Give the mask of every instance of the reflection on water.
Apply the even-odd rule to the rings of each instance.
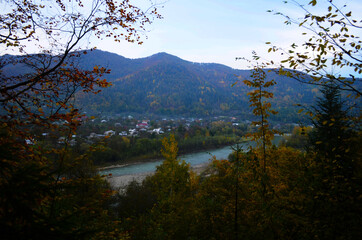
[[[201,152],[182,155],[179,158],[186,161],[186,162],[191,164],[191,166],[202,164],[209,161],[214,155],[218,159],[227,159],[228,155],[232,152],[231,146],[227,146],[219,149],[210,150],[205,152]],[[103,170],[99,173],[105,175],[112,174],[112,176],[118,176],[135,174],[148,172],[152,172],[156,170],[156,166],[160,165],[162,162],[162,160],[157,161],[142,163],[121,167]],[[249,145],[255,146],[255,142],[247,142],[242,144],[243,150],[247,149]],[[282,137],[276,137],[273,141],[274,144],[278,144]]]

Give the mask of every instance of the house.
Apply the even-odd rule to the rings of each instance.
[[[82,117],[78,117],[76,120],[80,122],[83,122],[87,120],[87,116],[80,116]]]
[[[97,138],[102,138],[106,136],[102,134],[91,133],[88,137],[88,139]]]
[[[115,135],[116,132],[112,130],[107,130],[109,131],[105,131],[104,134],[106,136],[110,136],[108,137]]]
[[[157,129],[153,129],[152,132],[153,133],[159,134],[163,134],[164,132],[160,129],[162,128],[155,128]]]
[[[67,143],[71,145],[71,146],[75,146],[76,145],[76,141],[77,140],[73,139],[70,140],[65,137],[59,137],[58,142],[58,144],[63,144]]]
[[[126,131],[123,131],[118,134],[121,136],[127,136],[128,135]]]
[[[131,136],[133,136],[137,135],[137,130],[135,129],[129,129],[129,132]]]
[[[136,126],[136,128],[145,129],[143,128],[148,128],[149,127],[147,122],[141,122],[143,123],[138,123]]]
[[[89,140],[91,138],[96,138],[96,136],[97,134],[93,132],[88,136]]]

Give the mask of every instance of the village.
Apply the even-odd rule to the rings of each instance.
[[[205,118],[193,118],[177,117],[173,118],[157,117],[148,118],[141,115],[138,116],[128,115],[126,116],[101,116],[94,119],[85,118],[83,126],[80,127],[75,137],[79,137],[85,139],[90,143],[106,137],[111,137],[117,135],[127,137],[137,137],[150,138],[169,133],[180,132],[187,132],[196,128],[203,129],[201,128],[209,129],[211,135],[217,131],[221,131],[227,133],[244,132],[251,132],[256,129],[251,125],[252,121],[228,116],[221,116]],[[275,123],[272,128],[288,134],[294,127],[300,125],[296,123],[288,123],[284,124],[280,123]]]
[[[97,143],[103,139],[118,136],[130,138],[158,138],[163,135],[173,133],[191,135],[196,131],[203,132],[207,135],[226,135],[235,134],[241,136],[249,132],[254,132],[258,126],[253,126],[251,120],[247,120],[232,116],[218,116],[205,118],[191,117],[165,117],[155,116],[147,117],[140,114],[131,115],[129,114],[123,116],[118,114],[114,116],[106,115],[102,116],[90,117],[84,116],[78,119],[81,123],[76,133],[72,135],[70,140],[64,136],[56,136],[58,144],[69,143],[72,147],[78,142],[85,142],[89,144]],[[37,141],[48,141],[55,136],[49,132],[36,129],[35,139],[26,139],[26,144],[33,144]],[[293,128],[300,125],[296,123],[284,123],[272,122],[270,127],[282,133],[290,133]]]

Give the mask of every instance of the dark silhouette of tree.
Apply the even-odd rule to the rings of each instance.
[[[356,239],[360,237],[361,211],[362,207],[359,200],[361,187],[360,178],[361,155],[360,150],[361,144],[361,139],[356,130],[355,122],[353,122],[346,104],[341,98],[341,90],[333,85],[329,84],[321,89],[322,95],[319,99],[314,107],[313,131],[309,135],[310,143],[312,147],[310,153],[315,154],[310,170],[313,176],[309,184],[311,191],[310,196],[313,200],[312,208],[308,212],[311,217],[311,221],[314,225],[315,234],[321,239],[327,239],[331,238],[340,239]]]
[[[316,104],[313,108],[314,112],[314,119],[312,119],[314,129],[310,136],[310,142],[313,147],[313,149],[321,159],[324,159],[337,168],[345,174],[351,175],[353,170],[353,159],[355,158],[358,151],[356,148],[356,141],[357,135],[354,128],[356,126],[349,114],[348,104],[344,101],[342,101],[341,90],[332,84],[329,84],[321,89],[322,97],[319,98]]]

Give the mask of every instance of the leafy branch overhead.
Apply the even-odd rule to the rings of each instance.
[[[348,10],[346,5],[340,6],[333,1],[329,1],[325,13],[321,14],[316,14],[312,12],[318,7],[323,8],[322,1],[312,0],[307,5],[303,5],[295,0],[290,1],[303,10],[305,14],[303,19],[295,19],[281,12],[269,11],[286,18],[285,24],[295,24],[307,31],[302,34],[305,38],[305,42],[300,45],[292,43],[288,49],[278,47],[267,42],[270,47],[268,52],[275,52],[280,53],[282,57],[279,68],[279,74],[291,77],[301,82],[317,85],[324,85],[332,81],[337,88],[348,92],[357,97],[361,97],[361,92],[360,88],[361,84],[362,64],[361,51],[362,41],[359,37],[362,29],[362,20],[355,17],[351,10]],[[348,79],[341,72],[342,71],[349,74]],[[275,65],[274,61],[270,61],[268,65]]]
[[[3,3],[8,11],[0,14],[0,44],[8,50],[18,51],[23,56],[15,57],[8,56],[2,58],[0,64],[0,81],[0,102],[3,109],[8,113],[8,117],[13,119],[20,116],[29,118],[29,122],[50,122],[65,118],[76,118],[78,114],[68,115],[64,114],[77,112],[72,103],[74,93],[80,91],[98,93],[100,88],[108,87],[110,85],[103,76],[111,71],[98,65],[91,70],[80,69],[77,62],[78,58],[84,52],[78,51],[82,45],[94,37],[101,38],[112,38],[117,42],[124,40],[141,44],[146,25],[151,23],[154,18],[162,18],[157,12],[156,6],[152,5],[149,9],[143,10],[132,4],[130,0],[124,0],[120,3],[113,1],[104,0],[80,1],[47,1],[45,5],[44,1],[32,0],[28,1],[8,0]],[[27,54],[28,50],[33,52],[35,48],[39,54]]]

